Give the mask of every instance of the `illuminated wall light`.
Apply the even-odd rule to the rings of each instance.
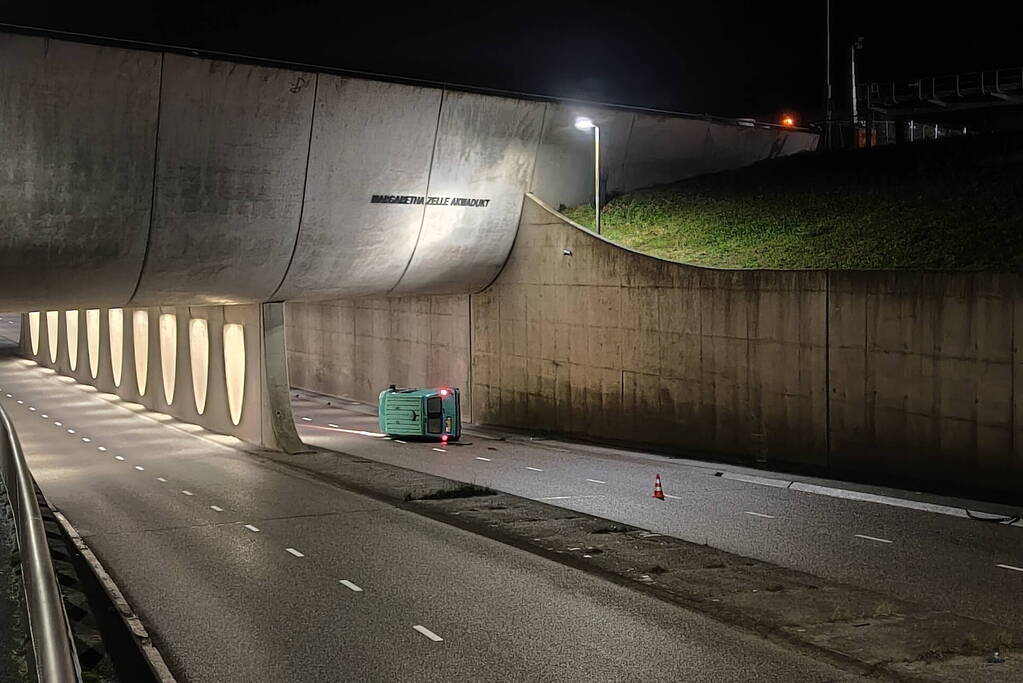
[[[108,310],[108,321],[110,346],[111,366],[115,387],[120,387],[122,376],[123,348],[123,309],[116,308]]]
[[[90,374],[93,379],[97,379],[99,368],[100,344],[100,309],[88,309],[86,312],[86,320],[87,346]]]
[[[47,331],[47,338],[50,358],[52,363],[56,363],[58,351],[58,343],[59,311],[46,311]]]
[[[78,357],[78,334],[79,310],[65,310],[66,336],[71,372],[77,371]]]
[[[31,347],[33,356],[37,356],[39,351],[40,323],[40,312],[36,311],[28,313],[30,339]]]
[[[241,324],[233,323],[226,323],[223,329],[224,366],[229,408],[232,422],[236,426],[240,423],[243,406],[245,375],[245,360],[244,329]]]
[[[167,405],[173,404],[176,377],[177,341],[177,335],[176,314],[160,314],[159,319],[159,328],[161,363],[164,394]]]
[[[196,410],[199,415],[204,414],[207,394],[209,363],[209,340],[207,319],[193,318],[189,322],[189,348],[193,390]]]
[[[138,392],[140,396],[145,395],[147,384],[148,367],[149,315],[148,310],[135,310],[132,317],[134,357]]]

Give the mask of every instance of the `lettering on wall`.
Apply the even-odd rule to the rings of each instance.
[[[397,195],[396,195],[373,194],[369,203],[380,204],[404,204],[434,206],[484,207],[488,206],[491,199],[487,198],[454,197],[446,196]]]

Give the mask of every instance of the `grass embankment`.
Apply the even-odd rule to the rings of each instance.
[[[631,248],[668,259],[713,267],[772,268],[1023,270],[1023,135],[1001,135],[939,141],[828,154],[805,154],[758,163],[752,166],[625,194],[608,201],[601,216],[605,237]],[[592,228],[593,207],[583,206],[564,211],[571,219]]]

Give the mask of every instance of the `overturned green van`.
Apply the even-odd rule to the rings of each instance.
[[[389,436],[435,441],[458,441],[461,435],[460,412],[460,393],[458,388],[448,387],[424,388],[400,388],[392,385],[379,394],[378,416],[380,431]]]

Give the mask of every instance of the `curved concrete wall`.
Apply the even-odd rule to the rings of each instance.
[[[534,190],[550,203],[572,205],[592,200],[592,137],[571,126],[576,115],[589,114],[602,126],[607,190],[614,192],[742,164],[815,146],[816,135],[615,109],[485,95],[152,52],[79,44],[28,36],[0,35],[0,248],[0,307],[17,310],[101,306],[212,305],[373,295],[455,294],[477,291],[497,277],[515,238],[523,192]],[[389,202],[373,202],[374,195],[391,197]]]
[[[712,270],[661,260],[621,248],[577,226],[531,196],[526,198],[517,239],[505,268],[493,284],[477,294],[444,297],[373,298],[288,304],[288,345],[294,383],[303,388],[370,401],[390,382],[419,386],[443,382],[466,388],[464,413],[477,422],[656,446],[684,454],[696,451],[747,456],[841,473],[875,474],[1007,494],[1023,487],[1023,383],[1014,380],[1023,369],[1023,355],[1015,342],[1023,333],[1023,278],[1019,274],[991,273]]]
[[[152,196],[161,54],[0,34],[0,298],[7,310],[20,310],[60,302],[67,305],[126,305],[136,285],[145,252]]]

